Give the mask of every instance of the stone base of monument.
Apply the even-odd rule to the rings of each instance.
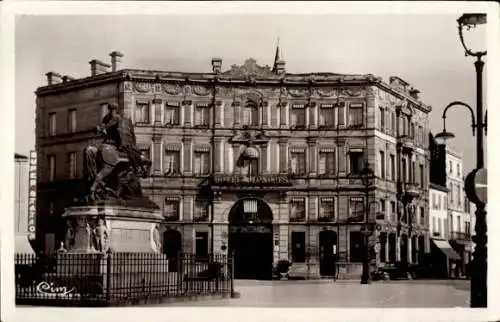
[[[165,281],[176,281],[178,277],[176,272],[169,272],[167,256],[161,252],[160,226],[163,218],[158,208],[129,207],[121,205],[99,204],[101,205],[76,206],[67,208],[63,216],[67,221],[65,248],[68,250],[57,255],[57,276],[65,276],[64,281],[57,281],[57,286],[63,282],[68,289],[72,288],[81,296],[88,294],[98,298],[105,296],[109,297],[105,301],[111,301],[130,296],[130,290],[145,289],[160,289],[165,288]]]
[[[67,221],[67,236],[65,244],[66,249],[72,253],[81,253],[104,252],[111,248],[111,252],[157,253],[161,252],[161,242],[159,233],[160,229],[160,223],[164,220],[159,209],[149,208],[130,207],[118,205],[104,204],[100,205],[78,206],[67,208],[63,216]]]

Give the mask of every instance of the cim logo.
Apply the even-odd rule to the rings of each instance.
[[[49,283],[44,281],[44,282],[39,283],[36,288],[39,293],[54,295],[52,294],[59,295],[67,295],[72,293],[76,291],[75,287],[71,287],[73,288],[69,289],[65,286],[57,286],[56,287],[54,283]]]

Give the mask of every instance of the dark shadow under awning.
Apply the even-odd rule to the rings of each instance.
[[[448,241],[444,240],[438,240],[432,239],[433,243],[449,258],[447,259],[456,260],[460,260],[461,258],[459,254],[452,248]]]

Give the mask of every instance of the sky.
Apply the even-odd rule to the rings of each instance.
[[[390,76],[399,76],[421,91],[421,100],[434,108],[430,115],[430,129],[435,134],[442,130],[442,111],[449,102],[460,100],[474,107],[476,100],[474,59],[465,55],[457,33],[457,15],[312,15],[260,15],[90,16],[18,16],[16,20],[15,41],[15,135],[15,152],[25,154],[34,148],[35,89],[46,84],[45,72],[53,71],[78,78],[90,75],[89,61],[96,58],[109,63],[109,53],[117,49],[124,54],[122,67],[132,68],[192,72],[211,72],[211,57],[223,58],[223,71],[233,64],[241,65],[247,58],[255,58],[260,65],[272,65],[278,36],[282,55],[286,62],[286,68],[289,73],[328,72],[354,74],[372,73],[388,82]],[[447,113],[447,129],[456,134],[456,138],[448,144],[463,155],[464,170],[468,172],[475,167],[475,139],[472,135],[470,114],[466,109],[458,108]],[[482,39],[475,38],[474,44],[485,48]],[[478,34],[484,36],[484,31],[477,29]]]

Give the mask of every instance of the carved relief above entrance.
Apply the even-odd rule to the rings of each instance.
[[[236,129],[233,133],[233,137],[230,139],[230,143],[235,144],[243,144],[247,146],[256,145],[261,145],[266,144],[270,139],[265,131],[258,130],[254,130],[236,131]]]

